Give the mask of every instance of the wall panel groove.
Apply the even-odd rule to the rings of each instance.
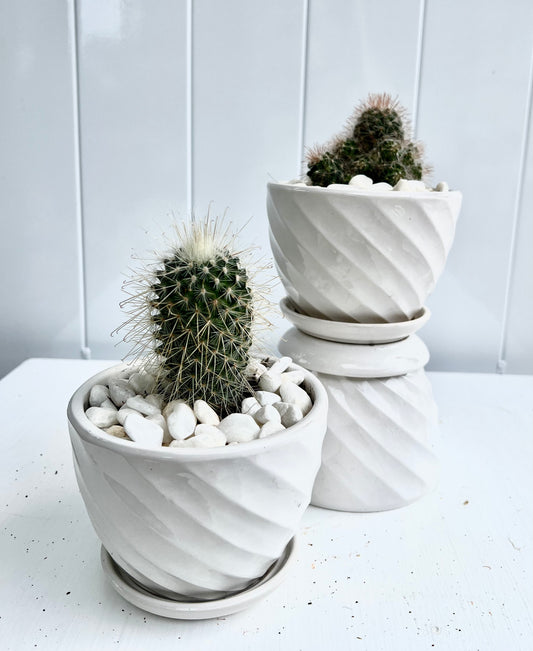
[[[87,288],[86,265],[84,212],[83,205],[83,182],[81,150],[82,146],[80,125],[81,121],[81,112],[79,88],[78,30],[78,13],[77,0],[72,0],[69,4],[69,18],[73,87],[73,144],[75,160],[75,180],[76,214],[78,270],[80,325],[80,354],[85,359],[90,359],[91,352],[88,346],[87,319]]]
[[[527,97],[525,104],[523,133],[520,153],[519,168],[513,212],[513,219],[511,239],[509,249],[509,262],[507,272],[500,344],[497,368],[498,372],[505,372],[507,368],[507,353],[511,300],[512,291],[515,284],[515,277],[517,269],[517,236],[519,229],[520,218],[527,219],[526,215],[521,211],[525,201],[525,180],[528,150],[530,143],[533,88],[533,47],[530,62]],[[530,325],[533,327],[533,320],[529,319]],[[527,349],[523,352],[528,354]],[[529,333],[533,332],[532,327]]]

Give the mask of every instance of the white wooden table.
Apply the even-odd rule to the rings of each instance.
[[[513,651],[533,648],[533,377],[442,373],[430,374],[441,415],[442,449],[442,477],[438,490],[407,509],[374,514],[350,514],[310,508],[304,518],[296,563],[288,580],[261,603],[244,612],[221,619],[195,622],[168,620],[142,612],[121,599],[108,584],[100,567],[100,546],[87,517],[73,474],[65,411],[69,395],[85,379],[112,362],[31,359],[0,381],[2,424],[0,464],[1,501],[0,648],[13,651],[53,649],[105,651],[109,649],[202,651],[211,649],[356,650],[440,649]]]

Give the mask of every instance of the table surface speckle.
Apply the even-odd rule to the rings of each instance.
[[[290,651],[324,649],[398,650],[439,649],[461,651],[533,649],[533,376],[446,373],[429,373],[440,414],[441,479],[437,490],[414,504],[400,510],[371,514],[351,514],[310,507],[303,517],[296,559],[288,578],[277,590],[249,610],[223,618],[198,622],[170,620],[143,612],[122,599],[107,582],[100,565],[100,545],[88,519],[74,478],[65,412],[70,394],[89,376],[113,364],[109,361],[30,359],[0,381],[0,404],[3,416],[0,462],[1,505],[0,634],[5,651],[64,649],[149,651],[223,649],[280,649]]]

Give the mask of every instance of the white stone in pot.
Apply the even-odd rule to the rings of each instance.
[[[174,439],[183,440],[193,434],[197,421],[196,417],[192,409],[185,402],[180,402],[174,406],[174,407],[167,417],[167,424],[170,435]]]
[[[98,427],[104,429],[112,426],[118,423],[117,414],[117,410],[103,408],[101,407],[89,407],[86,412],[87,416],[92,423]]]
[[[257,438],[260,430],[259,426],[251,415],[235,413],[227,416],[220,422],[219,428],[225,435],[228,442],[236,442],[241,443],[250,441]]]
[[[311,399],[306,391],[293,383],[286,382],[281,385],[280,390],[281,399],[285,402],[290,403],[298,407],[302,412],[304,416],[308,413],[312,405]]]
[[[220,419],[218,415],[212,407],[204,400],[197,400],[194,402],[193,409],[194,413],[199,423],[216,426],[220,423]]]
[[[127,399],[125,406],[128,408],[133,409],[146,416],[152,416],[161,412],[160,408],[156,407],[153,403],[148,401],[140,395],[136,395]]]
[[[126,418],[124,424],[124,428],[129,438],[144,447],[157,448],[162,446],[164,430],[156,423],[145,418],[139,414],[129,414]]]

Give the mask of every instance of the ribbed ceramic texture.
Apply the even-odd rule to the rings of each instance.
[[[312,504],[333,509],[358,512],[378,511],[396,508],[409,504],[431,490],[437,479],[437,461],[434,453],[437,413],[429,381],[421,369],[402,376],[383,379],[359,379],[317,374],[326,388],[329,398],[328,428],[322,454],[322,464],[313,489]]]
[[[453,239],[462,196],[459,192],[342,192],[318,188],[269,183],[267,201],[271,246],[279,275],[289,296],[301,312],[310,316],[338,321],[355,321],[363,323],[397,322],[413,318],[421,308],[443,270]]]
[[[181,451],[164,450],[161,458],[153,451],[145,455],[132,453],[133,444],[121,441],[111,447],[102,445],[89,434],[81,418],[69,414],[69,425],[77,480],[91,521],[105,548],[122,568],[149,590],[171,598],[182,596],[188,599],[214,599],[245,588],[264,574],[281,555],[298,528],[302,514],[309,503],[313,484],[320,462],[321,447],[326,427],[327,398],[321,388],[322,396],[307,418],[280,435],[216,451],[208,450]]]

